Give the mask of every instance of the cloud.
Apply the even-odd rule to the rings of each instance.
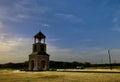
[[[14,5],[16,9],[17,10],[18,10],[23,13],[28,13],[29,15],[30,11],[32,13],[36,13],[43,14],[49,11],[51,9],[49,8],[44,6],[40,6],[37,0],[33,1],[34,0],[25,0],[27,1],[22,0],[24,1],[19,1]]]
[[[105,49],[100,48],[96,47],[83,47],[75,49],[73,48],[63,48],[52,45],[49,45],[48,43],[48,52],[50,55],[51,60],[62,61],[67,61],[72,62],[73,61],[86,62],[87,61],[93,63],[97,63],[95,62],[100,63],[101,63],[101,58],[103,58],[104,62],[105,63],[109,63],[107,61],[106,54],[107,54]]]
[[[20,37],[12,35],[5,34],[1,34],[0,39],[0,63],[16,62],[23,62],[29,59],[27,58],[31,51],[31,47],[32,43],[31,41],[33,41],[28,38]]]
[[[43,27],[50,27],[50,25],[48,24],[42,24]]]
[[[81,59],[79,59],[75,58],[78,60],[84,62],[89,61],[87,62],[96,63],[109,63],[108,49],[100,47],[82,47],[77,49],[79,49],[79,52],[75,53],[80,55],[82,56],[76,56],[79,58]],[[120,54],[120,49],[119,48],[117,49],[111,49],[111,55],[112,63],[116,63],[115,62],[119,63],[120,62],[119,59],[120,57],[119,52]]]
[[[40,4],[36,2],[39,0],[19,0],[16,2],[12,2],[12,6],[11,4],[9,4],[6,6],[1,6],[0,4],[0,30],[5,27],[8,28],[10,28],[5,26],[4,22],[8,22],[11,21],[16,23],[17,22],[25,22],[26,20],[34,22],[36,25],[36,20],[38,21],[41,27],[51,27],[51,26],[48,19],[45,14],[49,15],[53,15],[53,13],[55,13],[56,8],[54,9],[53,7],[55,6],[48,8],[49,7],[38,5]],[[98,62],[100,63],[102,58],[105,62],[108,62],[107,51],[106,49],[100,47],[86,46],[80,46],[78,49],[77,47],[71,48],[66,48],[57,46],[52,44],[52,42],[60,42],[61,39],[58,38],[56,39],[49,38],[47,41],[48,47],[48,54],[50,54],[50,58],[51,60],[68,61],[83,61],[94,62],[92,63]],[[27,37],[19,36],[18,36],[14,34],[12,35],[4,33],[6,34],[4,34],[0,33],[0,63],[15,62],[23,62],[27,60],[28,60],[28,55],[31,53],[32,43],[33,40]],[[61,20],[62,20],[62,22],[66,21],[72,23],[82,23],[85,21],[80,16],[70,13],[56,13],[55,16],[57,18]],[[113,20],[114,26],[113,31],[117,31],[120,32],[119,13],[118,13]],[[113,60],[117,60],[119,63],[120,55],[119,57],[120,49],[113,49],[111,55],[114,54],[113,59]],[[81,40],[79,41],[86,44],[88,43],[93,39],[87,39]],[[76,28],[76,32],[80,32],[80,30]],[[51,8],[53,8],[53,12],[51,12]],[[63,1],[64,6],[66,6],[66,3],[65,5]],[[60,4],[61,9],[63,9]],[[51,23],[53,21],[51,20],[50,20]],[[58,2],[57,0],[56,3]],[[46,17],[41,17],[44,16]],[[63,45],[65,44],[60,44]],[[56,7],[58,7],[57,5]],[[12,25],[14,25],[13,23]],[[48,23],[45,23],[46,22]]]
[[[25,0],[21,0],[19,1],[14,2],[11,4],[6,5],[8,6],[4,5],[1,5],[0,8],[0,13],[1,11],[0,16],[0,20],[3,20],[9,22],[7,21],[17,22],[21,22],[25,21],[26,18],[28,20],[33,19],[31,20],[35,19],[37,19],[39,18],[35,16],[38,15],[40,16],[45,13],[49,11],[51,9],[43,6],[39,6],[37,2],[37,0],[33,1],[34,0],[31,0],[27,1],[29,0],[23,1]]]
[[[72,62],[73,61],[86,62],[86,61],[94,63],[99,63],[104,62],[102,63],[106,63],[110,62],[108,60],[108,56],[107,49],[100,47],[88,47],[82,46],[78,48],[67,48],[59,47],[50,43],[52,42],[48,40],[46,43],[47,45],[47,51],[49,55],[50,53],[50,60],[61,61],[68,61]],[[15,35],[1,34],[0,39],[0,63],[17,62],[23,62],[27,60],[28,60],[28,55],[31,54],[32,50],[32,48],[33,40],[29,38],[17,36]],[[120,62],[119,59],[120,57],[119,52],[120,54],[120,49],[112,49],[111,52],[112,62],[117,61],[115,62]],[[53,41],[57,41],[57,39],[53,39]]]
[[[112,31],[120,32],[120,15],[119,17],[120,13],[119,9],[115,11],[115,16],[113,18],[112,23],[113,21],[113,26]]]
[[[52,38],[48,38],[48,41],[46,42],[53,42],[60,41],[62,39]]]
[[[108,50],[104,48],[98,47],[83,47],[75,49],[73,48],[62,48],[54,46],[49,46],[51,47],[47,47],[51,50],[48,50],[51,56],[50,55],[51,59],[58,61],[56,60],[63,61],[71,61],[69,62],[75,61],[84,62],[88,61],[86,62],[97,63],[109,63],[109,59],[108,56],[109,58],[108,54]],[[119,56],[120,50],[120,49],[112,49],[111,52],[112,63],[116,63],[115,62],[119,63],[120,61],[119,62],[120,54]]]
[[[118,22],[118,17],[114,17],[113,20],[114,23]]]
[[[0,29],[4,27],[3,23],[1,21],[0,24]]]
[[[74,57],[74,55],[71,55],[72,53],[71,49],[67,48],[63,48],[52,45],[48,44],[48,52],[50,55],[51,60],[62,61],[73,61]]]
[[[58,13],[54,15],[61,18],[63,18],[65,20],[72,22],[83,22],[82,18],[81,18],[78,16],[76,16],[72,14],[66,14],[62,13]]]
[[[15,35],[1,34],[0,39],[0,46],[1,44],[0,49],[0,63],[16,62],[23,62],[27,60],[28,60],[28,55],[31,54],[32,50],[31,47],[32,49],[32,44],[33,44],[32,42],[33,40],[29,38],[21,37]],[[51,56],[50,55],[52,61],[53,60],[57,60],[61,61],[59,60],[63,61],[65,58],[64,59],[65,55],[69,60],[71,58],[72,60],[71,56],[67,57],[70,51],[69,49],[65,48],[60,48],[53,45],[50,45],[48,42],[48,52]]]
[[[112,29],[112,31],[120,32],[120,23],[118,18],[114,18],[116,19],[113,19],[114,25]]]
[[[5,27],[4,23],[4,19],[7,14],[7,8],[3,7],[0,6],[0,29],[4,28]]]
[[[71,14],[67,14],[59,13],[55,15],[60,16],[68,18],[74,18],[75,16]]]
[[[89,38],[88,39],[84,39],[78,40],[81,42],[89,42],[93,40]]]
[[[120,27],[115,27],[111,29],[113,30],[112,31],[120,32]]]
[[[9,8],[2,6],[0,6],[0,19],[1,19],[9,13],[7,13],[8,9]]]

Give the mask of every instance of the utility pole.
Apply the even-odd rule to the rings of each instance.
[[[109,61],[111,71],[112,70],[112,66],[111,59],[110,49],[108,49]]]

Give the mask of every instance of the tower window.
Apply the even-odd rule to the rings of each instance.
[[[45,51],[44,45],[42,43],[41,47],[41,51]]]
[[[37,51],[37,47],[38,46],[34,45],[33,50],[35,53]]]

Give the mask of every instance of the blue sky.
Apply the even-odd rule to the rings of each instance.
[[[65,61],[77,61],[84,62],[86,61],[94,63],[108,63],[108,59],[107,52],[108,49],[111,49],[112,61],[113,62],[120,62],[120,29],[120,1],[118,0],[11,0],[13,1],[7,0],[1,0],[0,3],[0,63],[15,62],[23,62],[27,60],[28,60],[28,56],[31,52],[32,45],[33,41],[33,37],[40,29],[47,37],[46,41],[47,39],[48,53],[51,55],[50,60]]]

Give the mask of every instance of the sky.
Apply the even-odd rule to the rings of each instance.
[[[50,54],[50,60],[59,61],[67,61],[71,62],[76,61],[81,62],[102,63],[109,63],[107,50],[110,49],[111,53],[112,63],[120,63],[120,9],[120,0],[0,0],[0,64],[5,63],[12,62],[16,63],[19,62],[23,62],[28,60],[28,55],[32,53],[32,45],[34,41],[33,36],[40,31],[41,31],[46,35],[47,53]]]

